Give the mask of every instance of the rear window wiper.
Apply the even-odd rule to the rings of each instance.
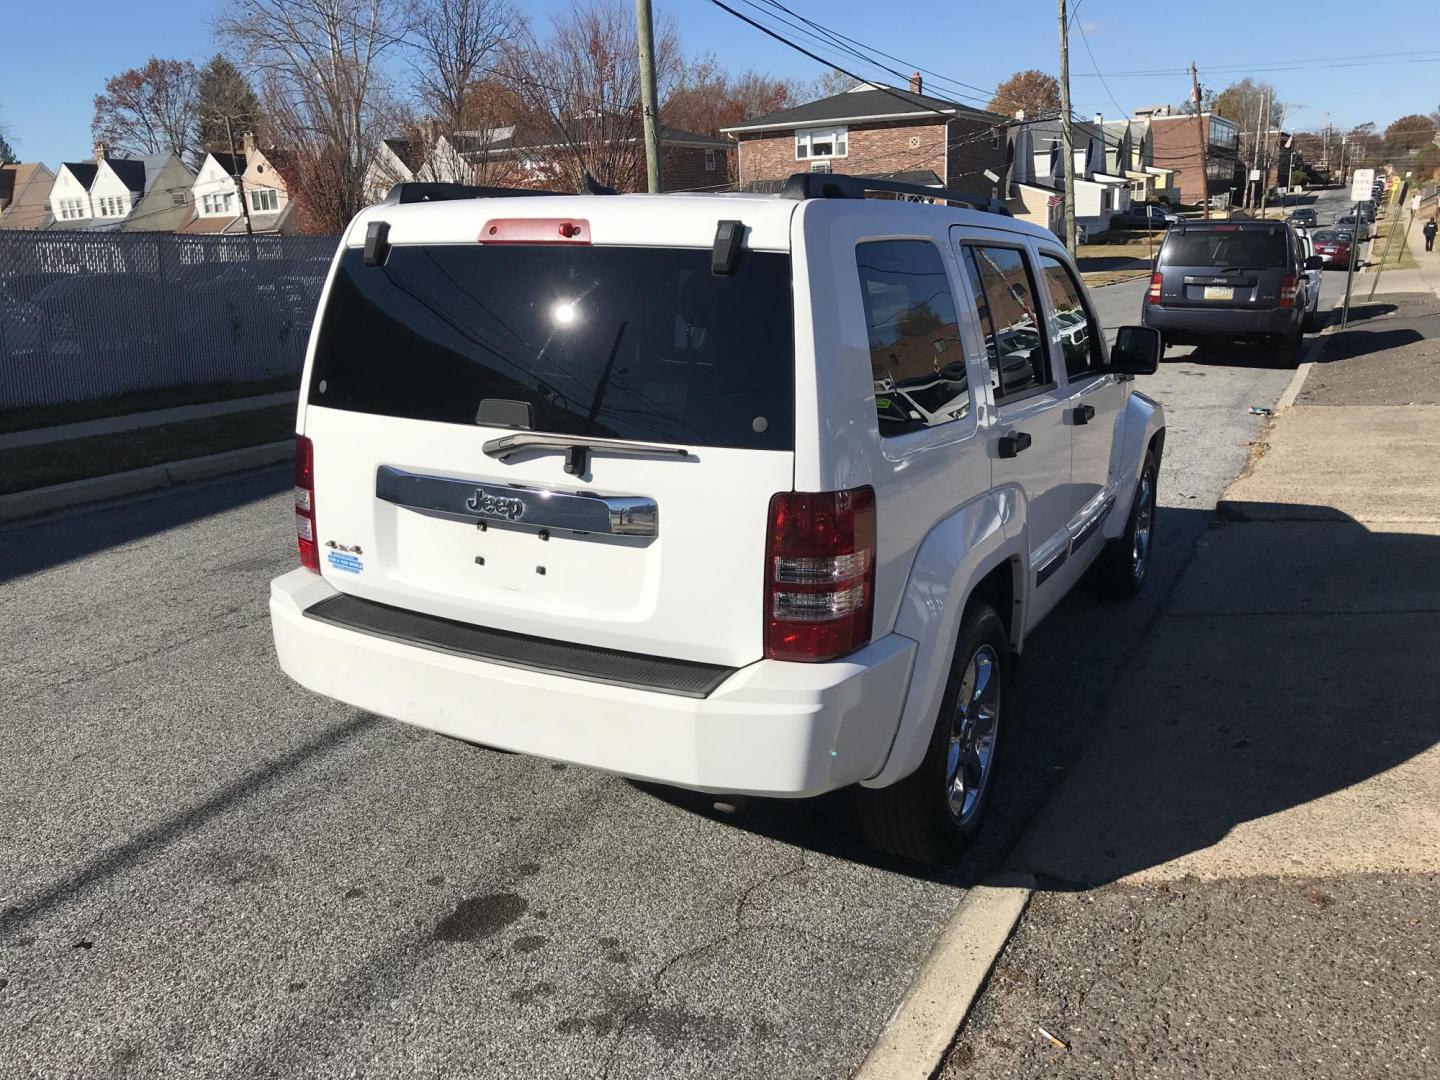
[[[601,453],[635,457],[652,456],[673,456],[683,458],[690,457],[690,451],[686,448],[657,446],[636,442],[592,440],[582,437],[548,434],[511,434],[486,441],[482,448],[484,453],[501,461],[507,461],[511,456],[525,451],[554,449],[567,451],[567,457],[563,470],[569,475],[581,475],[586,471],[589,453]]]

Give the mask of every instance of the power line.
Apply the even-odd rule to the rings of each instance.
[[[1128,116],[1128,110],[1124,109],[1117,101],[1100,71],[1083,24],[1079,24],[1077,28],[1080,32],[1084,46],[1093,68],[1111,102],[1122,115]],[[1077,2],[1076,12],[1080,6]],[[1078,1],[1083,4],[1083,0]]]
[[[909,62],[833,30],[787,7],[779,0],[764,0],[770,5],[795,16],[807,24],[834,38],[871,51],[893,61],[912,68],[918,72],[929,75],[944,82],[963,87],[985,96],[987,102],[994,95],[982,88],[942,74]]]
[[[876,84],[788,39],[777,31],[751,18],[720,0],[708,0],[712,4],[783,44],[817,62],[831,68],[859,82],[867,83],[886,94],[912,107],[918,106],[922,109],[948,120],[955,118],[955,110],[948,111],[936,108],[916,99],[918,95],[907,95],[887,86]]]

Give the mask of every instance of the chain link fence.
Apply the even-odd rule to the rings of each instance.
[[[300,373],[320,291],[338,240],[334,237],[246,236],[0,231],[0,409],[54,405],[147,390],[211,383],[251,382]]]

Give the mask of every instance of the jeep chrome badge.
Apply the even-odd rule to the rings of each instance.
[[[471,511],[483,517],[516,522],[522,518],[525,507],[521,499],[495,494],[482,488],[476,488],[465,504]]]

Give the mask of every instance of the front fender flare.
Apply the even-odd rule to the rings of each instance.
[[[940,520],[921,543],[906,584],[894,630],[918,643],[908,691],[886,761],[877,774],[860,782],[867,787],[887,787],[915,770],[923,759],[949,675],[960,623],[967,601],[976,584],[996,567],[1016,560],[1024,567],[1021,538],[1007,535],[1007,524],[1015,508],[1003,492],[991,492]],[[1016,636],[1025,623],[1019,605],[1010,615]],[[1017,600],[1023,598],[1021,573],[1014,588]]]
[[[1127,524],[1147,451],[1153,442],[1159,456],[1163,449],[1166,427],[1166,420],[1163,405],[1135,390],[1128,396],[1120,428],[1122,433],[1113,463],[1117,484],[1115,509],[1107,518],[1103,532],[1106,539],[1113,539],[1123,534]]]

